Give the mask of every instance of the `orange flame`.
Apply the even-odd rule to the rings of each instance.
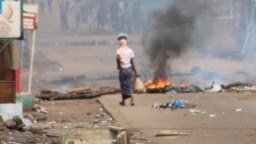
[[[148,80],[145,84],[146,88],[149,89],[160,89],[165,88],[171,86],[172,86],[172,81],[170,80],[166,80],[160,77],[158,77],[156,81]]]
[[[188,85],[184,82],[181,82],[178,87],[181,88],[186,88],[187,86]]]

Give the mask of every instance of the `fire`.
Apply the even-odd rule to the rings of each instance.
[[[146,88],[149,89],[160,89],[165,88],[171,86],[172,86],[172,82],[169,80],[165,80],[164,78],[158,77],[156,81],[148,80],[145,84]]]
[[[186,88],[187,86],[188,85],[184,82],[181,82],[178,87],[181,88]]]

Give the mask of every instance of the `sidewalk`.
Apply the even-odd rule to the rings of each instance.
[[[128,106],[122,107],[118,105],[120,99],[120,95],[112,95],[101,97],[100,101],[104,106],[121,125],[131,129],[137,129],[143,132],[148,139],[153,140],[153,144],[169,144],[173,143],[178,144],[230,144],[228,143],[237,144],[251,144],[256,143],[256,122],[255,124],[256,112],[252,110],[256,109],[255,100],[239,100],[239,98],[249,97],[253,97],[253,95],[229,94],[185,94],[179,95],[157,94],[151,95],[136,95],[136,107]],[[186,116],[190,114],[189,109],[172,110],[151,109],[152,104],[156,102],[161,103],[165,103],[171,101],[170,97],[177,99],[183,99],[197,105],[196,109],[207,112],[204,114],[201,113],[194,116]],[[175,130],[179,132],[191,133],[191,136],[175,137],[164,137],[158,138],[154,137],[155,133],[162,130]],[[234,112],[238,108],[242,108],[242,112]],[[210,118],[211,113],[217,116],[216,117]]]

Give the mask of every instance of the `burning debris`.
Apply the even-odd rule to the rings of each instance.
[[[159,93],[166,92],[168,88],[170,88],[172,85],[172,81],[170,80],[165,80],[164,78],[158,77],[157,80],[153,81],[152,80],[148,80],[145,84],[147,91],[147,92],[152,93]]]

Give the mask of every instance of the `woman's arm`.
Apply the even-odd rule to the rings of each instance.
[[[116,59],[117,63],[117,69],[120,70],[121,66],[120,57],[118,54]]]
[[[131,64],[136,76],[137,76],[137,71],[134,63],[134,59],[132,57],[131,62]]]

